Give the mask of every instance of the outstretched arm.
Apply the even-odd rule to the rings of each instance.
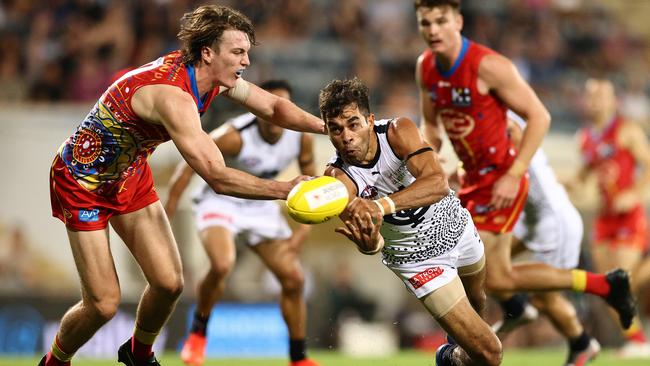
[[[303,110],[289,100],[273,94],[257,86],[242,79],[238,79],[236,86],[225,93],[225,95],[241,104],[258,117],[282,127],[298,131],[325,134],[324,123],[322,120]]]
[[[186,161],[182,160],[177,166],[175,171],[170,180],[169,185],[170,186],[168,199],[165,203],[165,209],[167,214],[170,219],[174,216],[176,210],[183,193],[191,181],[194,171]],[[210,133],[210,136],[221,152],[227,156],[236,156],[241,149],[242,142],[239,132],[229,124],[225,124]]]
[[[238,170],[226,167],[220,151],[208,134],[202,130],[195,104],[191,96],[174,86],[162,85],[150,85],[138,90],[132,100],[132,106],[138,116],[149,122],[164,125],[185,160],[210,186],[215,192],[230,195],[246,198],[263,199],[286,199],[289,191],[298,182],[280,182],[261,179]]]

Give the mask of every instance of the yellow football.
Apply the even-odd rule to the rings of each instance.
[[[298,222],[306,224],[316,224],[324,222],[335,216],[340,214],[345,208],[348,202],[349,197],[348,192],[344,184],[336,178],[328,176],[321,176],[310,180],[303,181],[296,185],[289,193],[286,203],[290,217]]]

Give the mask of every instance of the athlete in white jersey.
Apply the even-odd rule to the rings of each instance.
[[[554,267],[564,269],[574,269],[578,264],[583,233],[583,224],[579,213],[570,200],[564,188],[557,180],[543,151],[539,149],[535,154],[529,166],[529,192],[524,210],[514,228],[513,254],[520,252],[526,248],[532,251],[534,259]],[[555,327],[569,342],[569,353],[565,365],[581,366],[594,358],[600,350],[600,344],[587,334],[579,320],[574,306],[558,291],[532,293],[532,305],[547,315]],[[518,318],[507,318],[495,324],[494,328],[501,337],[505,335],[515,327],[537,317],[536,310],[528,309]],[[509,123],[508,130],[515,144],[520,140],[525,121],[513,112],[508,112]],[[508,313],[504,307],[504,313]]]
[[[478,313],[484,309],[486,299],[484,290],[485,272],[483,246],[469,214],[450,189],[435,152],[424,141],[415,124],[406,118],[376,121],[369,111],[368,88],[355,78],[351,80],[334,80],[322,90],[319,97],[320,111],[337,154],[325,171],[326,175],[334,176],[345,184],[353,199],[341,216],[346,226],[335,229],[357,244],[359,250],[366,254],[382,252],[383,263],[396,274],[457,343],[444,345],[437,353],[437,365],[452,360],[454,365],[499,365],[501,361],[501,343]]]
[[[187,365],[198,366],[205,362],[206,326],[212,309],[223,293],[227,277],[235,262],[235,237],[239,237],[255,251],[278,279],[282,287],[280,305],[289,333],[289,351],[292,366],[317,366],[314,361],[306,358],[305,345],[305,305],[303,295],[304,276],[298,257],[298,248],[307,234],[308,226],[303,226],[291,237],[291,231],[276,202],[244,199],[215,194],[204,181],[194,196],[194,211],[198,230],[210,261],[210,270],[199,284],[197,305],[189,336],[181,352],[181,358]],[[229,121],[211,134],[223,154],[227,166],[240,169],[258,177],[274,177],[297,159],[303,175],[314,175],[312,139],[308,135],[276,127],[248,113]],[[169,199],[165,207],[170,217],[174,214],[180,197],[194,173],[188,165],[182,164],[172,179]],[[284,98],[290,98],[290,87],[285,81],[269,81],[260,86],[265,89]]]

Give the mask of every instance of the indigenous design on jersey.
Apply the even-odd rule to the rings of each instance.
[[[635,184],[636,167],[636,162],[633,155],[629,150],[622,148],[617,141],[617,137],[624,122],[622,118],[616,117],[600,132],[587,128],[582,129],[580,135],[582,156],[586,166],[595,171],[601,193],[604,199],[604,212],[611,212],[614,199],[617,194],[631,187]]]
[[[218,88],[199,98],[193,67],[183,65],[179,51],[175,51],[139,68],[130,71],[114,82],[100,98],[93,108],[78,127],[76,131],[60,148],[59,155],[76,181],[87,190],[102,196],[107,196],[119,193],[124,181],[137,172],[158,145],[171,139],[164,126],[149,123],[136,116],[131,105],[131,99],[136,91],[145,85],[166,84],[178,87],[192,95],[197,105],[198,113],[204,113],[211,101],[218,93]]]
[[[455,197],[454,192],[450,190],[449,194],[433,205],[399,211],[385,216],[381,229],[385,242],[382,254],[384,264],[389,266],[416,263],[447,253],[457,245],[470,219],[470,213],[461,206],[459,199]],[[406,162],[395,155],[387,139],[388,126],[395,120],[377,120],[374,130],[378,140],[377,152],[372,162],[364,166],[349,165],[342,160],[338,154],[332,158],[329,164],[344,171],[357,187],[358,196],[369,199],[377,199],[391,194],[407,187],[415,181],[406,166]]]
[[[475,43],[463,37],[461,51],[458,58],[448,71],[442,70],[430,48],[423,53],[421,67],[422,72],[421,79],[428,90],[435,109],[437,122],[443,125],[467,175],[465,185],[491,185],[499,175],[489,173],[496,172],[503,173],[509,168],[516,156],[516,150],[511,142],[507,133],[506,107],[501,100],[491,94],[481,95],[477,88],[479,63],[484,56],[497,53],[490,49]]]

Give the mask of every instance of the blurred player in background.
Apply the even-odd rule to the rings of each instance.
[[[449,187],[436,153],[426,143],[413,122],[406,118],[376,120],[369,109],[368,88],[356,78],[349,80],[333,80],[320,92],[319,101],[321,116],[326,123],[328,133],[337,153],[324,173],[336,177],[344,183],[353,199],[341,216],[346,226],[335,229],[357,244],[359,250],[366,255],[382,251],[382,262],[397,275],[455,341],[438,349],[436,356],[436,365],[500,365],[502,356],[501,343],[479,314],[485,307],[485,259],[482,244],[470,215]]]
[[[251,198],[268,199],[284,199],[290,190],[302,177],[286,182],[265,180],[225,166],[219,149],[201,127],[200,116],[218,94],[225,94],[266,120],[286,127],[315,132],[323,131],[323,122],[288,101],[241,79],[243,71],[249,64],[248,51],[255,42],[254,30],[249,20],[238,12],[223,6],[203,6],[183,16],[179,35],[183,50],[173,52],[126,74],[110,86],[74,133],[58,150],[51,169],[51,198],[53,215],[65,223],[82,288],[82,300],[66,312],[50,350],[39,363],[46,366],[68,365],[75,352],[104,324],[115,315],[120,301],[120,287],[108,240],[108,222],[116,230],[137,261],[148,283],[138,306],[133,337],[125,342],[118,351],[118,360],[130,366],[159,365],[152,352],[152,345],[170,315],[183,288],[181,262],[167,217],[156,193],[147,159],[160,143],[173,140],[186,161],[216,192]]]
[[[276,202],[244,199],[216,194],[204,181],[193,198],[195,216],[201,240],[210,260],[210,269],[198,286],[198,300],[189,337],[182,348],[181,359],[188,365],[199,366],[204,363],[207,339],[207,326],[212,309],[223,294],[228,276],[236,261],[235,237],[240,236],[262,260],[278,279],[282,288],[280,300],[281,310],[289,331],[289,351],[292,366],[316,366],[315,362],[306,358],[305,346],[306,308],[303,296],[304,275],[299,260],[299,248],[309,229],[309,225],[302,225],[292,239],[290,229]],[[229,121],[211,134],[215,143],[224,156],[227,165],[262,178],[273,178],[297,159],[302,175],[315,175],[313,144],[311,136],[280,128],[250,113],[246,113]],[[165,207],[170,218],[174,215],[181,195],[188,185],[194,172],[187,163],[182,162],[170,183],[170,195]],[[291,88],[286,81],[272,80],[261,84],[262,88],[282,98],[290,99]]]
[[[603,79],[588,79],[584,89],[584,112],[587,125],[579,133],[580,146],[584,163],[575,181],[571,186],[574,190],[591,174],[595,175],[599,186],[601,206],[593,225],[592,242],[592,252],[595,265],[599,271],[607,270],[619,266],[631,272],[633,289],[638,290],[647,285],[650,278],[648,271],[637,271],[641,264],[648,245],[647,230],[647,219],[642,203],[642,197],[650,185],[650,147],[643,131],[638,125],[625,120],[618,114],[616,97],[614,87],[610,81]],[[621,350],[621,357],[650,357],[650,347],[644,333],[638,316],[630,328],[624,332],[626,343]],[[637,292],[640,297],[645,295]]]
[[[623,323],[628,325],[635,311],[633,300],[629,293],[629,280],[626,272],[620,270],[607,275],[588,275],[583,271],[559,271],[542,263],[532,263],[526,266],[514,268],[511,263],[512,230],[524,206],[528,189],[527,169],[550,124],[550,116],[535,93],[519,74],[511,61],[492,50],[471,41],[461,35],[463,23],[459,0],[415,0],[415,6],[419,31],[429,47],[418,59],[416,67],[416,79],[419,86],[424,135],[428,142],[438,150],[441,144],[438,122],[442,123],[461,162],[465,173],[459,196],[464,206],[470,211],[484,243],[488,270],[486,284],[487,289],[501,300],[507,319],[532,318],[538,313],[525,301],[525,297],[508,295],[512,291],[558,290],[568,288],[600,295],[616,308]],[[526,121],[518,151],[507,132],[507,110],[512,110]]]
[[[543,151],[539,149],[535,154],[529,166],[529,192],[524,209],[513,230],[513,256],[527,249],[532,252],[533,259],[559,269],[564,269],[565,274],[578,266],[583,234],[583,221],[578,211],[572,204],[564,188],[557,180]],[[601,347],[595,339],[589,336],[578,319],[575,307],[558,291],[532,293],[532,304],[548,316],[554,326],[569,342],[569,354],[564,365],[580,366],[595,358]],[[516,147],[521,139],[521,132],[525,126],[525,121],[513,113],[508,112],[509,132]],[[501,321],[492,326],[502,338],[518,324],[513,321]],[[529,265],[525,263],[513,263],[515,269]]]

